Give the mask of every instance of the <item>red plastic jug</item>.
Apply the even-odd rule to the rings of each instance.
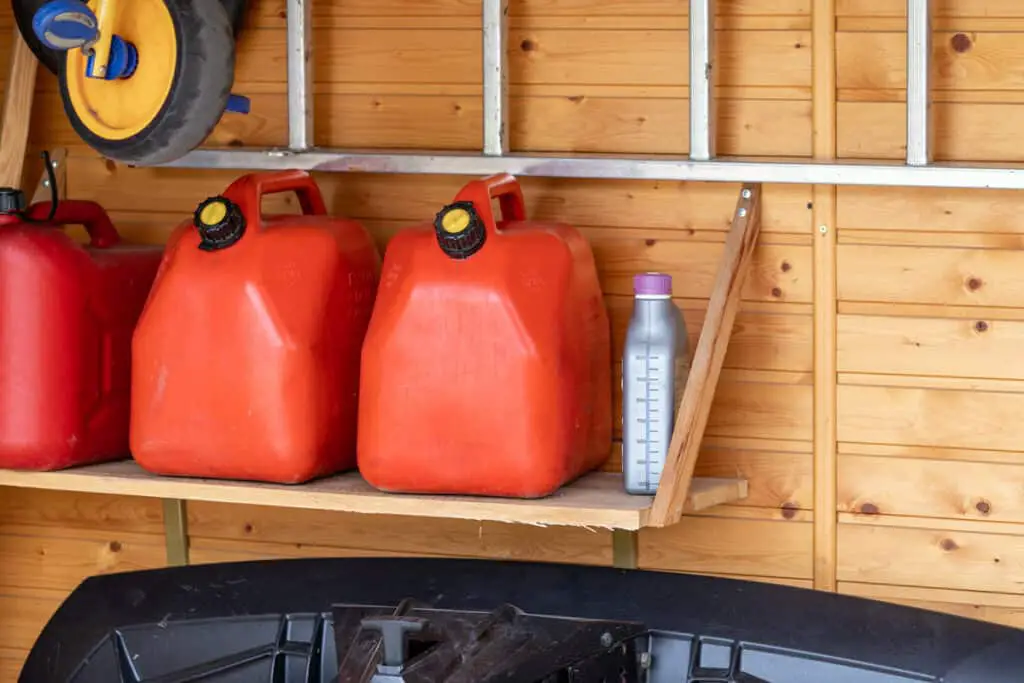
[[[364,347],[359,420],[359,468],[367,481],[381,490],[524,497],[541,497],[607,460],[611,444],[611,369],[609,324],[591,249],[579,232],[567,225],[526,220],[522,192],[513,176],[501,175],[469,183],[436,217],[434,224],[401,231],[390,243],[385,254],[378,297]],[[495,222],[491,198],[498,198],[503,220]]]
[[[146,469],[161,474],[297,483],[355,466],[356,420],[360,349],[371,312],[379,273],[379,255],[366,229],[357,222],[328,216],[321,193],[308,173],[292,171],[249,175],[237,179],[222,195],[201,202],[192,221],[183,223],[169,239],[166,255],[134,337],[131,439],[132,456]],[[265,194],[296,192],[304,215],[262,216],[261,201]]]
[[[160,246],[130,246],[124,244],[103,208],[94,202],[61,200],[51,218],[49,202],[36,204],[23,213],[19,211],[24,199],[19,191],[0,188],[0,467],[37,470],[51,470],[128,457],[131,336],[159,264],[162,250]],[[64,225],[84,225],[91,239],[88,245],[78,244],[60,229]]]

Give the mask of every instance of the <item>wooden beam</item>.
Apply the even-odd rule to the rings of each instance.
[[[650,526],[666,526],[679,522],[684,511],[701,443],[731,334],[743,287],[760,228],[760,207],[761,185],[748,183],[741,189],[710,299],[704,323],[691,366],[689,376],[678,411],[662,477],[648,520]]]
[[[38,61],[22,38],[19,30],[16,26],[13,31],[10,65],[5,94],[0,135],[0,187],[20,188],[22,184],[22,177],[28,140]]]
[[[145,471],[133,461],[126,460],[51,472],[33,472],[0,469],[0,486],[148,497],[186,501],[198,501],[319,510],[545,525],[637,530],[646,526],[652,497],[630,495],[624,492],[621,474],[597,472],[586,475],[546,498],[527,499],[386,493],[372,488],[354,471],[299,485],[283,485],[241,481],[162,477]],[[712,506],[737,501],[747,496],[747,482],[743,479],[696,478],[691,494],[683,503],[687,511],[697,511]]]
[[[837,447],[836,443],[837,319],[836,207],[837,191],[834,186],[816,185],[813,190],[814,250],[814,507],[814,587],[823,590],[836,591],[837,534],[836,509]],[[813,152],[816,159],[827,160],[836,158],[837,137],[835,0],[817,0],[812,8],[813,134]]]

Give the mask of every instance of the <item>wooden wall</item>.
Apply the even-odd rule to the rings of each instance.
[[[1024,366],[1019,349],[1024,337],[1024,215],[1012,193],[768,185],[764,197],[764,229],[711,418],[699,474],[749,477],[750,498],[640,536],[640,564],[647,568],[738,576],[897,601],[1024,626]],[[900,158],[904,142],[904,3],[887,0],[720,0],[720,153],[785,157]],[[687,152],[687,21],[685,0],[511,0],[512,147],[516,150],[583,152]],[[315,4],[317,144],[477,150],[481,138],[479,0],[318,0]],[[524,184],[531,215],[572,220],[593,240],[619,351],[630,306],[630,277],[639,270],[662,269],[674,275],[676,301],[697,334],[737,187],[709,184],[528,180]],[[152,500],[6,490],[0,496],[0,679],[11,680],[34,636],[67,591],[89,574],[163,565],[160,506]],[[188,511],[194,562],[323,555],[443,555],[610,564],[611,539],[605,532],[191,504]],[[1019,103],[1024,99],[1024,4],[1010,0],[936,0],[938,158],[992,161],[1022,161]],[[39,76],[32,147],[70,146],[69,194],[103,201],[131,238],[158,243],[199,201],[225,187],[232,173],[131,169],[101,159],[79,143],[63,118],[52,76]],[[267,145],[286,143],[284,0],[255,0],[240,47],[236,90],[254,98],[252,115],[226,117],[212,143]],[[318,176],[334,211],[365,220],[383,244],[400,227],[428,218],[459,189],[462,177]]]

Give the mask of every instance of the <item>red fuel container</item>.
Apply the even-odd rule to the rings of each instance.
[[[308,173],[291,171],[248,175],[237,180],[221,195],[201,202],[192,220],[181,225],[173,234],[134,339],[131,436],[132,455],[146,469],[159,474],[296,483],[354,467],[360,350],[373,306],[381,259],[365,227],[354,221],[328,216],[319,188]],[[296,192],[304,215],[262,216],[261,201],[265,194]]]
[[[24,199],[19,191],[0,188],[0,468],[52,470],[128,457],[131,337],[161,259],[161,246],[125,246],[103,208],[92,201],[60,201],[51,218],[50,203],[35,204],[23,213],[18,210]],[[60,227],[64,225],[84,225],[91,239],[87,246],[75,242]]]
[[[501,175],[469,183],[432,224],[401,231],[386,250],[377,301],[364,347],[359,420],[359,468],[369,484],[386,491],[485,495],[528,498],[544,496],[606,461],[611,447],[611,369],[609,324],[591,249],[579,232],[567,225],[526,220],[522,192],[513,176]],[[502,220],[494,217],[491,198],[498,198]]]

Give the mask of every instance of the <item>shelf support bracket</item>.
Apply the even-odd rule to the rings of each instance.
[[[162,499],[167,567],[189,565],[189,556],[186,501],[179,499]]]
[[[67,148],[57,148],[50,153],[50,160],[57,182],[57,195],[58,199],[66,198],[67,156]],[[49,176],[44,167],[31,199],[30,203],[49,202],[52,197]]]
[[[648,521],[650,526],[663,527],[679,522],[684,511],[700,448],[746,278],[760,228],[761,184],[744,184],[741,189],[725,244],[701,333],[693,358],[689,375],[678,410],[660,485],[651,508]]]
[[[632,530],[614,529],[612,532],[612,563],[614,568],[619,569],[638,569],[638,531]]]

